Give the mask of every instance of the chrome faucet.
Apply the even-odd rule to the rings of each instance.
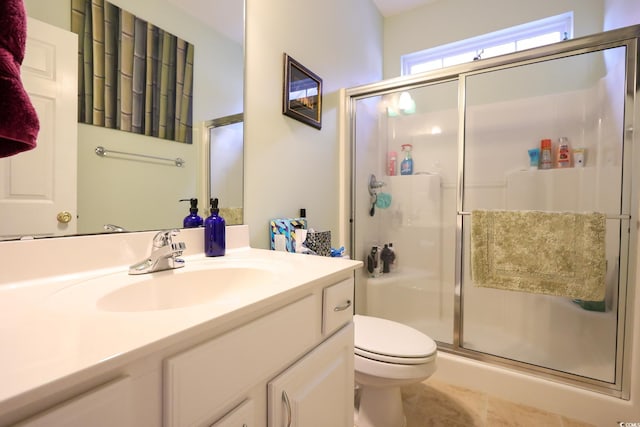
[[[159,232],[154,236],[151,253],[147,258],[135,264],[130,266],[129,271],[130,275],[142,274],[171,269],[180,268],[184,266],[184,260],[179,258],[182,254],[186,247],[184,242],[173,243],[172,238],[179,233],[179,229],[172,229]]]

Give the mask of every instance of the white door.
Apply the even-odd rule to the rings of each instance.
[[[13,238],[23,236],[52,236],[76,233],[77,175],[77,38],[75,34],[29,17],[27,35],[26,52],[21,71],[23,83],[37,112],[40,123],[36,149],[0,160],[0,239]]]

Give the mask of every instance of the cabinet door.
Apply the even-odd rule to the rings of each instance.
[[[353,323],[351,322],[337,333],[316,348],[268,384],[268,427],[353,427],[353,421],[354,359],[353,338]]]
[[[222,409],[231,405],[243,397],[248,390],[281,370],[295,360],[317,341],[320,329],[320,317],[318,299],[312,294],[285,307],[166,360],[164,382],[165,396],[164,405],[165,427],[182,427],[205,426],[220,417]]]
[[[255,427],[255,418],[253,400],[246,400],[221,419],[210,426],[213,427]]]

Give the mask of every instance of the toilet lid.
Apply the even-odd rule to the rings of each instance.
[[[355,331],[355,354],[376,360],[393,363],[412,364],[426,363],[432,359],[437,350],[437,345],[433,340],[421,332],[406,325],[385,319],[367,316],[354,315]]]

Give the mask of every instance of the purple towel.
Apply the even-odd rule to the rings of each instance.
[[[20,67],[24,58],[26,39],[26,11],[22,0],[0,0],[0,157],[6,157],[35,148],[39,125],[37,114],[22,84],[20,76]]]

